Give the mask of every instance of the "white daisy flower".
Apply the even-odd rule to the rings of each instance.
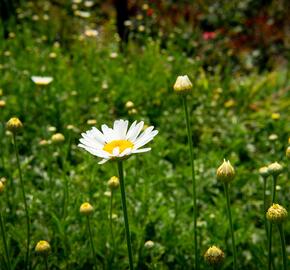
[[[32,76],[31,79],[36,85],[46,85],[50,84],[53,80],[53,77],[49,77],[37,76]]]
[[[109,160],[121,158],[137,153],[141,153],[146,152],[151,150],[151,148],[141,148],[149,142],[157,135],[158,131],[154,130],[153,126],[148,127],[140,134],[144,126],[144,122],[142,121],[138,123],[136,121],[128,128],[129,122],[124,120],[116,120],[114,123],[113,128],[110,128],[106,125],[102,125],[101,128],[102,132],[94,127],[86,132],[82,133],[82,137],[78,146],[84,149],[93,155],[103,159],[98,164],[103,164]]]

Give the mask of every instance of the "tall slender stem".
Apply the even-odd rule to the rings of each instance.
[[[264,219],[264,223],[265,229],[267,240],[268,241],[269,232],[268,223],[266,216],[267,208],[266,192],[267,184],[267,177],[263,177],[263,184],[264,182],[263,189],[263,199],[264,203],[263,203]]]
[[[270,223],[269,230],[268,246],[268,270],[271,270],[272,260],[272,223]]]
[[[187,130],[188,141],[190,154],[191,174],[192,174],[192,192],[193,206],[194,212],[193,210],[194,226],[194,243],[195,263],[195,270],[199,269],[199,265],[198,260],[199,259],[198,252],[197,230],[197,206],[196,187],[195,174],[194,159],[194,155],[192,137],[190,120],[188,111],[186,95],[185,95],[181,98],[183,98],[183,103],[185,114]]]
[[[93,238],[92,233],[90,222],[90,218],[91,217],[87,216],[87,223],[89,234],[92,251],[92,255],[93,253],[94,260],[97,260],[95,249]]]
[[[49,269],[48,264],[48,257],[46,254],[44,257],[45,265],[45,269],[48,270]]]
[[[2,235],[2,238],[5,252],[8,268],[8,270],[11,270],[12,269],[11,266],[10,258],[8,248],[6,237],[6,232],[3,220],[3,218],[1,210],[0,211],[0,223]]]
[[[132,252],[131,241],[129,225],[127,212],[126,197],[124,181],[123,169],[123,165],[122,161],[118,161],[118,170],[120,183],[121,195],[122,205],[124,218],[125,228],[125,232],[126,236],[128,253],[129,261],[129,269],[132,270],[133,270],[133,259]]]
[[[232,269],[236,270],[237,268],[237,260],[236,249],[234,233],[232,221],[231,211],[230,204],[229,194],[228,185],[226,182],[224,185],[224,188],[226,197],[227,205],[228,219],[229,217],[230,228],[232,243],[233,258],[234,268]]]
[[[14,149],[16,157],[18,170],[19,174],[20,181],[22,193],[26,216],[27,234],[27,246],[25,264],[25,269],[29,270],[29,261],[30,243],[30,221],[28,205],[27,204],[25,191],[23,179],[22,174],[19,157],[17,143],[16,136],[17,135],[13,134],[13,139]]]
[[[283,260],[283,270],[287,270],[288,266],[287,268],[287,263],[286,246],[284,232],[282,223],[280,224],[278,224],[279,233],[280,233],[281,244]]]

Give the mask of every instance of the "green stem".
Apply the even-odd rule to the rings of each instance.
[[[9,270],[13,269],[11,267],[10,257],[9,254],[8,247],[6,239],[6,232],[3,220],[2,212],[0,210],[0,224],[1,228],[2,236],[3,243],[6,257],[8,266],[8,270]]]
[[[16,157],[18,170],[19,174],[20,182],[22,191],[22,195],[25,208],[26,217],[27,233],[27,246],[25,264],[25,269],[29,270],[29,260],[30,242],[30,221],[28,205],[27,204],[25,191],[21,168],[20,163],[18,151],[16,136],[17,135],[13,134],[13,139],[14,149]]]
[[[194,213],[193,211],[194,225],[194,243],[195,263],[195,270],[199,269],[199,265],[198,261],[199,257],[198,255],[197,226],[197,214],[198,216],[197,210],[197,206],[196,187],[195,174],[194,159],[194,155],[192,138],[191,127],[188,110],[186,96],[185,94],[183,97],[183,103],[185,114],[187,130],[188,141],[190,154],[191,171],[192,177],[192,195],[193,205]]]
[[[92,233],[90,222],[90,218],[91,217],[87,216],[87,223],[89,234],[92,251],[92,255],[93,253],[94,260],[97,260],[95,249],[93,238]]]
[[[127,213],[126,197],[124,181],[123,168],[123,164],[121,160],[119,161],[118,162],[118,170],[120,183],[121,195],[122,204],[123,212],[125,227],[125,232],[126,236],[128,253],[129,261],[129,269],[132,270],[133,270],[133,259],[132,252],[131,241],[129,225]]]
[[[267,207],[266,193],[267,183],[267,177],[263,177],[263,184],[264,182],[263,191],[263,197],[264,205],[263,203],[264,217],[264,221],[265,229],[267,240],[268,242],[269,231],[267,217],[266,219]]]
[[[48,264],[48,257],[46,254],[44,257],[45,265],[45,269],[48,270],[49,269]]]
[[[278,176],[273,175],[273,179],[272,192],[272,205],[275,201],[276,197],[276,190],[277,180]]]
[[[278,224],[279,234],[280,232],[281,244],[283,260],[283,270],[287,270],[288,266],[287,268],[287,263],[286,246],[284,232],[283,228],[283,224],[281,223],[282,224]]]
[[[230,205],[229,192],[228,183],[224,183],[224,188],[226,197],[227,205],[227,209],[230,226],[230,229],[232,241],[232,245],[233,257],[234,268],[232,269],[236,270],[237,268],[237,260],[236,249],[234,233],[232,221],[231,210]]]
[[[271,270],[272,260],[272,228],[273,230],[272,225],[272,223],[270,223],[269,230],[268,248],[268,270]]]

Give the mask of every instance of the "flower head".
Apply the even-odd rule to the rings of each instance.
[[[115,176],[113,176],[109,179],[108,184],[108,185],[111,190],[116,189],[118,188],[120,184],[119,182],[119,178]]]
[[[0,183],[0,196],[2,192],[3,193],[5,188],[4,184],[1,180]]]
[[[274,223],[281,223],[287,218],[288,214],[287,210],[285,208],[278,204],[273,204],[268,210],[266,214],[267,219],[271,222]]]
[[[16,133],[17,133],[22,129],[23,125],[21,121],[17,117],[13,117],[7,122],[6,126],[9,131],[15,134]]]
[[[49,77],[37,76],[32,76],[31,79],[36,85],[46,85],[50,84],[53,80],[53,77]]]
[[[45,255],[46,255],[50,252],[51,248],[49,243],[47,241],[43,240],[42,240],[38,242],[35,248],[35,251],[40,254]]]
[[[204,257],[205,261],[211,265],[218,265],[222,263],[224,259],[224,252],[219,248],[215,246],[212,246],[205,252]]]
[[[92,205],[90,203],[86,202],[84,203],[80,206],[80,213],[83,215],[90,215],[93,211],[94,210]]]
[[[122,120],[116,120],[114,123],[113,128],[110,128],[106,125],[102,125],[101,131],[94,127],[86,132],[82,133],[82,137],[78,146],[84,149],[93,155],[103,159],[98,164],[102,164],[110,160],[112,160],[124,158],[132,154],[146,152],[151,150],[151,148],[140,148],[142,147],[153,139],[157,135],[158,131],[151,126],[146,129],[140,134],[141,131],[144,125],[143,121],[139,122],[135,121],[129,128],[128,125],[128,121]]]
[[[259,170],[259,174],[263,177],[265,177],[269,176],[269,174],[268,167],[264,166],[265,167],[261,167]]]
[[[281,166],[278,162],[275,162],[271,164],[268,167],[268,171],[271,175],[276,176],[278,176],[283,170],[282,164]]]
[[[183,75],[185,76],[178,76],[176,81],[173,87],[174,91],[177,93],[184,94],[189,93],[192,89],[192,84],[187,75]]]
[[[229,161],[224,160],[224,161],[220,167],[218,168],[216,173],[218,181],[225,183],[229,183],[230,182],[234,179],[235,175],[235,171],[233,167],[232,166]]]
[[[65,138],[63,134],[59,133],[56,133],[52,135],[51,139],[52,143],[57,144],[59,144],[65,141]]]

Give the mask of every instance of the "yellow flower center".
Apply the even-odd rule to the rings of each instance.
[[[111,154],[113,153],[113,149],[117,147],[119,147],[119,153],[122,153],[125,149],[129,148],[133,148],[134,146],[134,145],[131,141],[125,140],[114,140],[104,145],[103,150]]]

